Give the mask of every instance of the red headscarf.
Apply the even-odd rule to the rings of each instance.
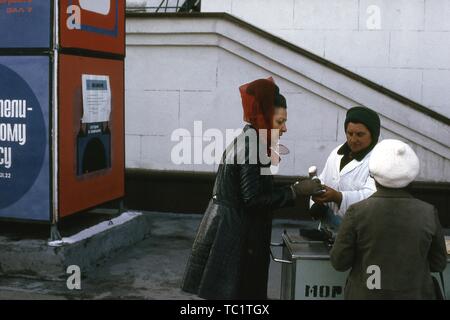
[[[269,77],[268,79],[259,79],[241,86],[239,88],[242,100],[242,104],[244,113],[244,121],[248,122],[255,128],[258,133],[260,133],[259,129],[266,129],[266,141],[263,141],[267,148],[267,155],[271,157],[271,131],[273,122],[274,108],[274,102],[275,96],[279,89],[274,82],[273,78]]]
[[[249,122],[256,130],[263,129],[272,130],[272,120],[274,113],[274,99],[277,88],[271,76],[267,79],[259,79],[241,86],[239,88],[242,100],[242,104],[244,113],[244,121]]]

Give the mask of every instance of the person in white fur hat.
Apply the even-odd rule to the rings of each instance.
[[[444,237],[436,209],[432,205],[412,197],[405,189],[418,175],[420,167],[419,160],[410,146],[398,140],[387,139],[382,141],[373,149],[369,165],[370,174],[376,180],[377,192],[370,197],[349,207],[343,220],[335,242],[330,254],[333,267],[339,271],[345,271],[351,268],[344,292],[345,299],[436,299],[436,294],[430,272],[442,272],[448,263]]]
[[[415,178],[418,175],[420,168],[419,160],[410,146],[398,140],[386,139],[381,142],[374,149],[371,160],[369,162],[369,172],[378,184],[388,188],[403,188],[410,184]]]

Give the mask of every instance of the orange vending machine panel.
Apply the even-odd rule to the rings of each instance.
[[[109,59],[60,54],[59,59],[58,93],[59,97],[59,175],[59,216],[63,217],[71,214],[124,196],[124,60],[115,60]]]

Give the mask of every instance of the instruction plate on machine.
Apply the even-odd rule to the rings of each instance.
[[[111,111],[111,94],[109,76],[83,74],[82,77],[83,110],[82,124],[83,123],[108,122]]]

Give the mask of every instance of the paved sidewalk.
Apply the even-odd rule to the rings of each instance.
[[[82,279],[81,290],[68,290],[65,281],[44,281],[32,279],[0,277],[0,299],[123,299],[156,299],[160,300],[199,299],[195,296],[182,292],[179,288],[186,263],[196,231],[201,219],[202,215],[160,213],[156,212],[144,212],[150,219],[151,232],[149,236],[138,244],[120,251],[102,265]],[[268,296],[272,299],[279,299],[281,279],[281,266],[271,261],[270,270]],[[283,220],[274,220],[272,242],[280,242],[283,229],[297,228],[301,221]],[[274,255],[281,257],[281,248],[274,248]]]

